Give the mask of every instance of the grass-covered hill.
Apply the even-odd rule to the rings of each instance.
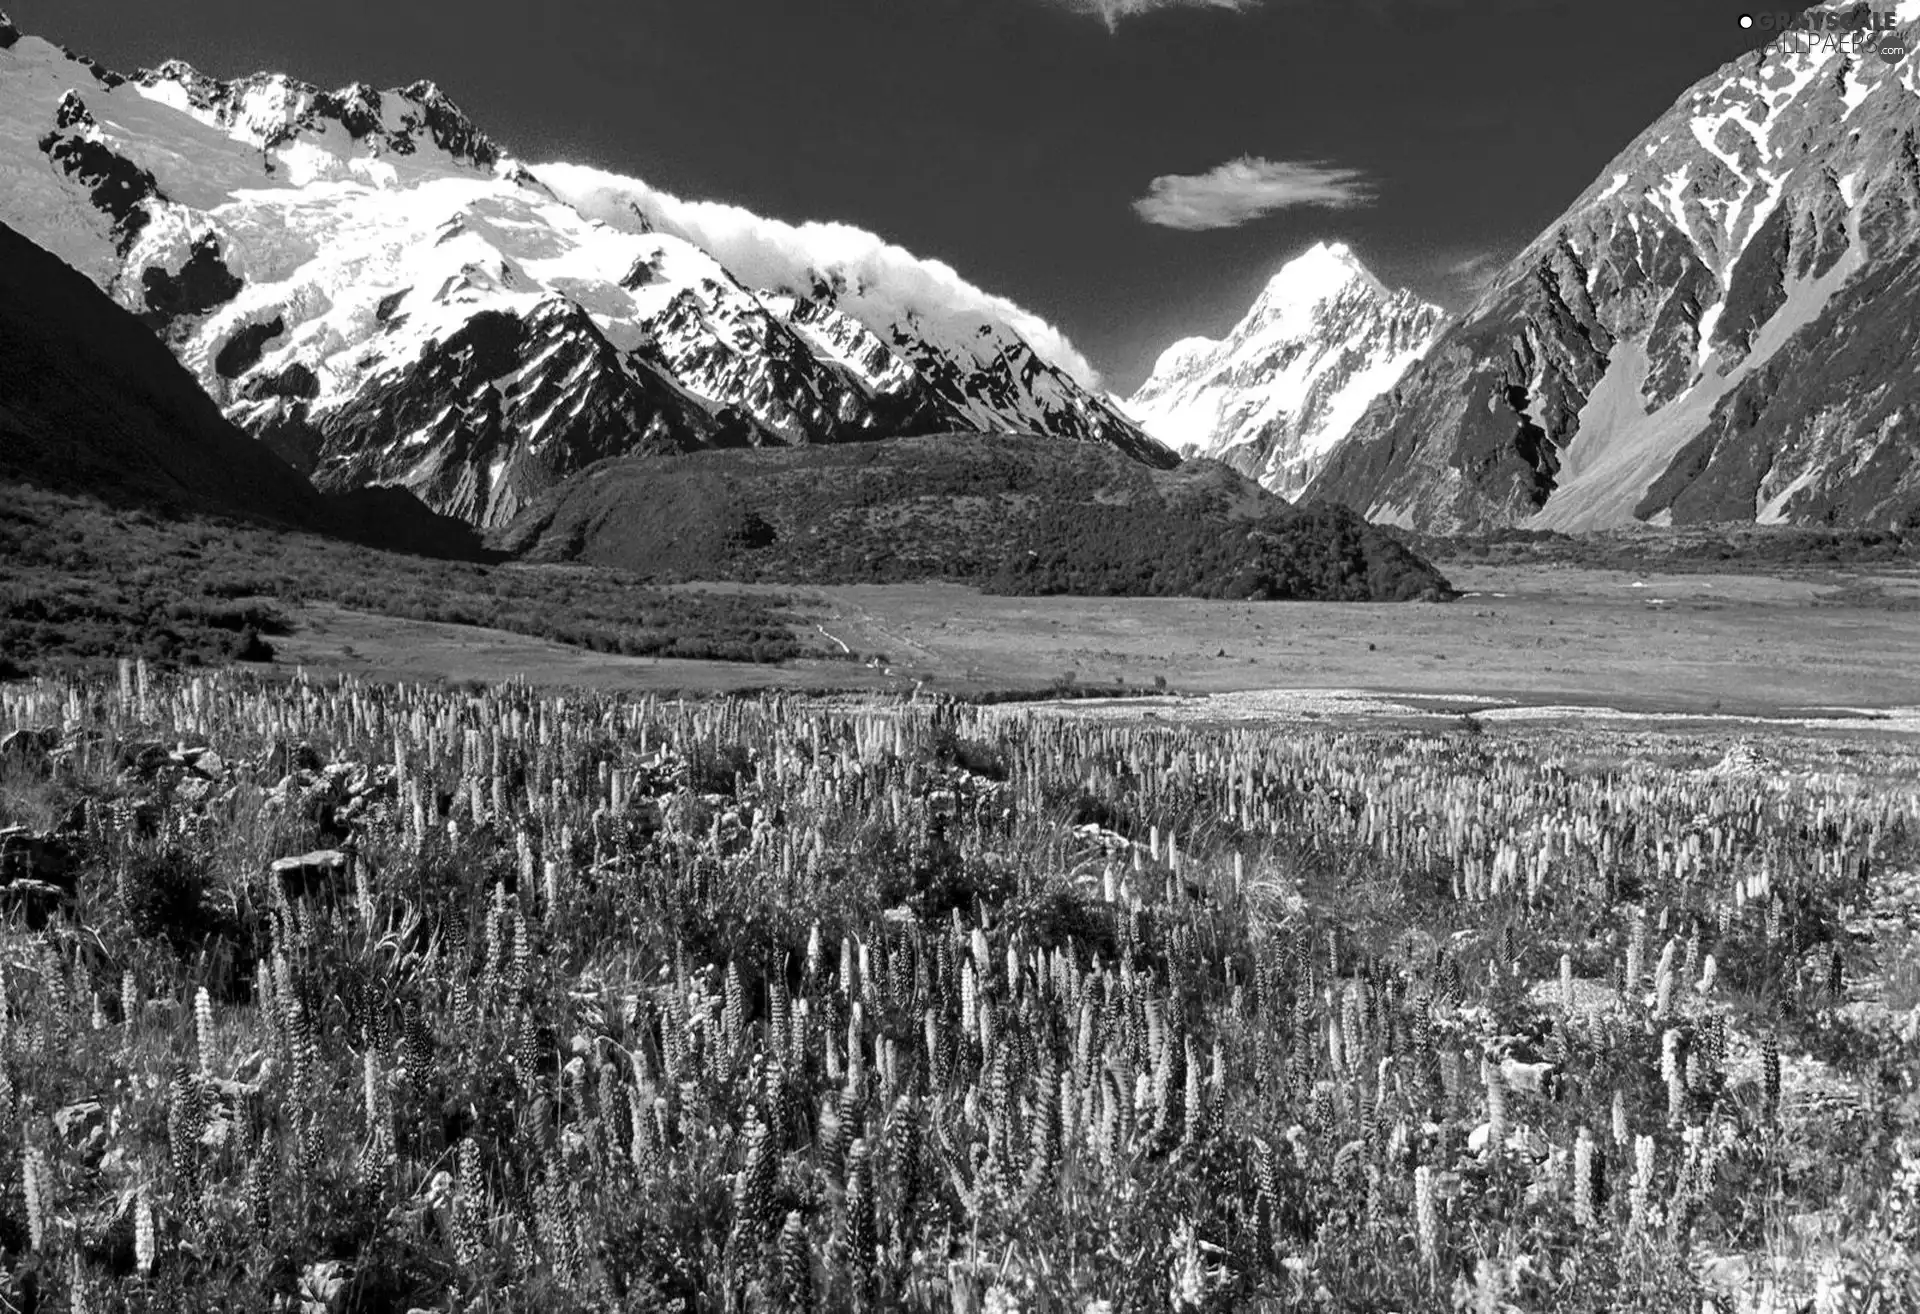
[[[1398,600],[1448,594],[1446,579],[1389,534],[1338,508],[1297,509],[1224,466],[1198,461],[1164,472],[1090,446],[1019,436],[943,435],[866,444],[622,459],[600,463],[549,493],[495,539],[494,546],[528,559],[618,566],[663,578],[712,578],[833,583],[948,579],[1003,593],[1275,599]]]

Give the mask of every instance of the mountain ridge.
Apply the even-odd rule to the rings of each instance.
[[[1850,53],[1838,42],[1787,35],[1701,79],[1619,153],[1561,215],[1501,270],[1486,293],[1357,424],[1306,491],[1395,524],[1444,534],[1513,525],[1576,531],[1631,523],[1682,524],[1728,521],[1875,526],[1907,523],[1920,509],[1920,375],[1913,364],[1920,351],[1920,61]],[[1841,1],[1815,7],[1838,26],[1865,20],[1869,5]],[[1904,0],[1896,14],[1909,52],[1920,37],[1920,1]]]

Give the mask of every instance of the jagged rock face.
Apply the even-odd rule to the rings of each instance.
[[[972,325],[931,325],[910,321],[891,328],[894,351],[910,365],[939,420],[933,430],[956,429],[977,432],[1041,432],[1074,440],[1110,445],[1138,461],[1166,470],[1178,464],[1178,456],[1143,432],[1107,402],[1079,387],[1063,370],[1041,358],[1026,342],[1001,325],[983,320]]]
[[[1920,512],[1914,269],[1920,238],[1920,0],[1904,0],[1895,14],[1907,55],[1889,63],[1840,39],[1793,33],[1707,77],[1622,152],[1571,208],[1508,266],[1482,300],[1355,427],[1309,490],[1390,521],[1441,533],[1517,523],[1572,531],[1630,522],[1742,521],[1886,525]],[[1821,5],[1816,21],[1859,26],[1867,5]]]
[[[1242,321],[1223,340],[1186,339],[1165,351],[1148,381],[1126,403],[1127,410],[1149,433],[1185,455],[1218,458],[1284,496],[1297,498],[1370,401],[1394,383],[1429,349],[1445,322],[1444,312],[1406,292],[1388,292],[1344,245],[1321,243],[1287,264],[1271,281]]]
[[[768,313],[794,331],[807,350],[849,380],[865,398],[869,413],[860,419],[861,435],[953,433],[1030,433],[1108,445],[1154,467],[1173,468],[1179,457],[1062,367],[1044,357],[1013,328],[990,315],[943,305],[914,308],[884,285],[868,285],[863,269],[833,266],[786,271],[755,294]],[[643,188],[601,194],[614,179],[560,166],[550,176],[558,194],[621,233],[670,237],[678,229],[671,216],[648,210],[660,200]],[[635,270],[637,280],[657,280],[657,271]]]
[[[482,309],[444,339],[430,344],[410,368],[370,381],[341,405],[316,411],[312,405],[313,379],[296,361],[279,375],[258,376],[240,412],[270,447],[328,492],[395,483],[413,490],[433,507],[476,524],[505,524],[537,493],[582,467],[612,455],[687,451],[714,445],[745,445],[754,433],[750,422],[735,413],[714,414],[642,362],[618,352],[578,306],[555,298],[525,313]]]
[[[489,171],[501,161],[501,151],[429,80],[383,93],[361,82],[330,92],[279,74],[257,74],[228,82],[210,77],[179,60],[169,60],[133,79],[154,100],[186,112],[195,119],[270,153],[306,138],[323,138],[337,125],[352,141],[405,157],[430,146],[449,159]]]
[[[92,113],[77,93],[69,89],[56,106],[51,130],[41,136],[37,147],[58,172],[85,189],[89,203],[110,221],[116,253],[124,254],[148,219],[148,203],[165,200],[152,173],[131,162],[107,144]]]
[[[833,286],[752,290],[699,247],[636,214],[616,227],[589,219],[505,155],[431,82],[381,92],[360,83],[329,92],[278,74],[219,81],[176,61],[125,79],[28,36],[0,53],[0,218],[83,272],[156,330],[233,420],[331,491],[379,483],[405,485],[435,509],[492,528],[557,480],[604,457],[723,446],[841,442],[956,429],[1021,431],[1105,442],[1158,465],[1176,459],[997,324],[960,343],[891,321],[876,327],[842,311]]]

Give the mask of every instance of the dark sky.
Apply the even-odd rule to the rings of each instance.
[[[1457,307],[1468,293],[1467,262],[1512,254],[1567,204],[1623,145],[1694,81],[1762,39],[1738,26],[1743,0],[1243,0],[1244,8],[1189,4],[1124,18],[1114,27],[1071,6],[1091,0],[453,0],[0,0],[19,26],[127,70],[176,56],[223,77],[270,67],[325,85],[435,78],[488,132],[525,160],[564,158],[639,176],[671,192],[730,201],[785,220],[835,219],[862,225],[1021,303],[1065,330],[1119,390],[1130,390],[1172,338],[1229,328],[1279,263],[1317,237],[1345,237],[1382,277]],[[1131,207],[1158,175],[1199,175],[1244,155],[1360,170],[1374,193],[1360,208],[1291,208],[1230,228],[1193,231],[1149,225]]]

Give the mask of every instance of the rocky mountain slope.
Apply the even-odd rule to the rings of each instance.
[[[1920,63],[1920,0],[1901,0],[1887,45],[1907,52],[1890,60],[1859,49],[1851,34],[1871,21],[1863,3],[1815,5],[1809,22],[1832,32],[1791,32],[1705,78],[1620,153],[1570,208],[1506,267],[1486,295],[1363,417],[1308,490],[1388,521],[1442,533],[1516,523],[1571,531],[1627,523],[1759,522],[1877,526],[1911,522],[1920,509]]]
[[[368,488],[324,496],[296,471],[232,425],[153,333],[53,255],[0,223],[0,478],[122,506],[233,517],[278,528],[300,529],[408,552],[447,557],[476,556],[481,547],[469,526],[434,515],[405,490]]]
[[[7,26],[0,40],[0,218],[83,272],[157,331],[232,419],[327,490],[399,484],[441,511],[483,526],[502,525],[555,481],[606,456],[845,441],[927,432],[1012,430],[1089,441],[1163,467],[1176,461],[1072,373],[1073,360],[1045,358],[975,289],[980,314],[917,304],[910,288],[880,299],[844,269],[787,267],[781,287],[752,286],[636,204],[593,218],[500,149],[430,81],[382,92],[359,83],[329,92],[274,73],[221,82],[174,61],[127,78]]]
[[[1163,472],[1100,445],[1004,435],[914,437],[869,444],[818,445],[763,453],[708,451],[680,457],[614,459],[590,468],[544,494],[493,542],[523,560],[614,566],[660,578],[856,583],[949,579],[1004,593],[1387,601],[1451,595],[1447,580],[1393,537],[1340,507],[1299,510],[1218,462],[1194,461]]]
[[[1394,384],[1431,345],[1445,324],[1444,312],[1405,291],[1389,292],[1343,244],[1319,243],[1281,268],[1244,317],[1224,339],[1187,338],[1161,355],[1150,378],[1124,405],[1149,433],[1183,454],[1219,458],[1283,496],[1297,497],[1372,400]]]
[[[207,511],[250,514],[292,525],[310,525],[319,499],[301,476],[234,428],[152,334],[61,261],[0,224],[0,476],[62,489],[137,495],[142,500]]]

